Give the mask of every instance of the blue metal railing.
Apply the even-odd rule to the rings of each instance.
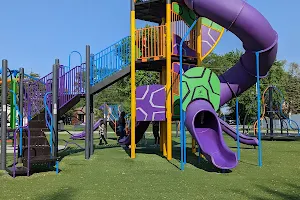
[[[76,51],[72,51],[69,55],[68,62],[68,71],[72,70],[71,69],[71,56],[75,53],[79,55],[80,62],[80,66],[83,62],[82,61],[82,56],[80,52]]]
[[[48,96],[53,93],[51,92],[47,92],[44,96],[44,100],[45,114],[45,118],[46,124],[48,128],[50,131],[50,153],[52,153],[53,141],[53,120],[52,115],[49,109],[48,102]],[[48,115],[50,118],[50,123],[49,120]]]
[[[101,51],[91,56],[91,75],[90,77],[92,86],[115,73],[130,65],[131,60],[130,59],[131,55],[130,44],[130,37],[125,37],[116,43]]]
[[[16,111],[19,117],[18,116],[16,120],[17,120],[18,127],[21,127],[21,123],[20,123],[22,119],[23,119],[23,115],[21,111],[20,113],[19,105],[18,107],[17,100],[16,101],[17,97],[16,93],[12,90],[9,91],[12,93],[13,97],[13,104],[16,109]],[[22,156],[22,139],[20,139],[20,149],[19,153],[20,151],[20,156]],[[20,128],[20,138],[23,138],[22,132],[22,128]],[[20,118],[21,120],[19,120]]]

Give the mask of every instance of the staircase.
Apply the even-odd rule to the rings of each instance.
[[[45,133],[43,130],[47,128],[45,120],[45,113],[44,98],[45,94],[52,91],[52,73],[50,73],[38,80],[28,80],[24,81],[24,111],[26,111],[24,115],[28,120],[27,130],[25,127],[22,132],[22,156],[17,160],[22,161],[23,165],[22,167],[17,167],[14,171],[13,167],[8,169],[8,172],[15,175],[23,175],[30,172],[28,171],[35,165],[44,165],[53,166],[58,158],[51,155],[51,141],[49,142]],[[84,82],[82,76],[84,68],[84,65],[75,67],[68,72],[64,73],[63,67],[60,67],[59,72],[59,90],[58,94],[59,110],[58,114],[60,116],[66,112],[80,101],[80,97],[84,94]],[[52,97],[48,95],[47,102],[51,108]],[[20,130],[18,130],[18,134],[20,134]]]
[[[44,96],[48,93],[52,91],[52,82],[53,74],[50,73],[38,80],[28,80],[24,81],[24,111],[26,111],[24,115],[28,120],[28,126],[23,129],[22,140],[22,154],[21,159],[24,167],[18,167],[16,171],[16,175],[22,175],[29,173],[29,169],[35,165],[48,165],[53,166],[58,158],[51,156],[52,141],[49,142],[43,130],[47,128],[51,129],[52,124],[46,124],[46,119],[51,118],[51,113],[47,112],[45,116]],[[95,93],[100,91],[111,85],[120,79],[130,74],[130,37],[126,37],[95,55],[91,56],[91,90]],[[85,84],[84,73],[86,67],[84,63],[83,65],[75,67],[66,73],[62,65],[59,69],[59,79],[58,104],[59,102],[58,115],[62,115],[79,102],[81,97],[85,94]],[[52,98],[49,94],[46,99],[47,106],[51,111],[52,103]],[[9,173],[13,172],[12,168],[8,169]]]

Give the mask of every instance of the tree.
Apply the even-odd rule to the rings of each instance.
[[[287,77],[284,83],[284,88],[286,96],[286,113],[299,113],[300,111],[300,100],[299,102],[300,94],[300,69],[299,64],[291,62],[289,66],[288,71]]]

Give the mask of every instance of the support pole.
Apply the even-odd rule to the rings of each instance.
[[[104,103],[104,109],[103,110],[104,114],[104,118],[105,130],[104,135],[105,133],[105,139],[107,139],[107,126],[108,128],[107,124],[108,112],[107,113],[106,103]]]
[[[255,53],[256,57],[256,71],[257,85],[256,83],[257,89],[257,125],[258,141],[258,166],[262,167],[262,155],[261,138],[261,130],[260,123],[261,105],[260,98],[261,100],[260,87],[260,73],[259,71],[260,67],[260,63],[259,56],[260,52],[257,52]]]
[[[135,158],[136,156],[136,147],[135,138],[136,116],[136,82],[135,63],[136,62],[135,55],[135,40],[136,42],[135,33],[136,29],[135,24],[135,1],[133,0],[131,0],[131,6],[130,23],[131,29],[130,27],[131,41],[131,158]]]
[[[94,128],[93,130],[94,122],[94,110],[93,95],[90,95],[90,114],[91,112],[90,119],[90,155],[93,155],[94,153]]]
[[[237,142],[237,155],[239,161],[240,159],[240,141],[239,126],[239,104],[238,97],[236,97],[236,126]]]
[[[13,101],[14,101],[14,98],[11,98],[10,109],[10,127],[13,129],[17,128],[16,127],[16,108]],[[11,90],[17,94],[17,81],[15,78],[11,80]]]
[[[195,138],[192,138],[192,153],[196,153],[197,149],[196,151],[196,142]]]
[[[160,129],[161,135],[160,140],[161,138],[161,149],[163,153],[163,156],[167,157],[167,123],[166,121],[162,121],[161,124]],[[162,67],[161,78],[161,84],[164,85],[166,84],[166,67]],[[166,92],[168,92],[167,90]]]
[[[202,63],[201,55],[202,51],[202,36],[201,32],[202,24],[202,18],[199,18],[196,24],[196,42],[197,46],[196,44],[197,56],[197,66],[200,67]],[[196,151],[196,142],[194,137],[192,137],[192,153],[196,153],[197,149]],[[198,148],[200,148],[199,145]]]
[[[182,106],[183,98],[183,86],[182,82],[183,72],[183,43],[196,24],[198,20],[197,18],[185,34],[180,43],[180,66],[180,93],[179,91],[180,95],[180,138],[181,156],[181,170],[184,170],[184,166],[186,162],[186,138],[184,120],[185,122],[185,113],[183,110],[183,104]]]
[[[163,156],[166,156],[167,152],[166,154],[166,144],[165,140],[166,132],[166,123],[165,121],[161,121],[160,124],[159,129],[160,127],[160,151],[163,152]],[[166,72],[166,67],[164,66],[162,66],[162,71],[160,73],[160,83],[161,85],[165,85],[166,83],[166,75],[165,70]],[[164,18],[162,18],[162,22],[161,25],[165,25],[166,21],[166,19]]]
[[[94,153],[94,127],[93,129],[94,123],[94,99],[92,93],[90,96],[90,114],[91,112],[90,119],[90,155],[93,155]],[[91,54],[90,59],[90,64],[92,69],[91,72],[91,80],[93,76],[94,78],[93,70],[94,72],[94,54]],[[92,83],[92,80],[91,81]]]
[[[19,107],[20,115],[18,116],[19,118],[19,123],[21,127],[23,126],[23,119],[24,113],[22,112],[24,112],[23,108],[24,92],[24,68],[20,68],[19,71]],[[21,128],[19,129],[20,133],[20,136],[22,139],[23,135],[23,128]],[[21,157],[20,157],[18,162],[22,163],[21,162]]]
[[[1,170],[6,170],[6,144],[7,126],[7,77],[8,61],[6,60],[2,60],[2,83],[1,104],[2,108],[1,115]]]
[[[172,62],[171,53],[172,49],[171,38],[171,31],[172,33],[171,26],[171,0],[167,0],[166,3],[166,31],[166,46],[167,51],[166,56],[166,88],[167,92],[166,103],[166,107],[167,127],[167,160],[171,160],[172,158],[172,113],[171,92],[171,76],[172,76],[171,72]]]
[[[85,136],[85,159],[89,159],[90,157],[90,122],[90,83],[90,68],[91,70],[90,61],[90,46],[88,45],[86,45],[86,91],[85,98],[86,96],[85,104],[86,102],[85,109],[86,115]]]
[[[52,90],[52,102],[53,108],[52,106],[53,112],[52,110],[53,115],[53,119],[52,117],[53,123],[52,121],[53,127],[53,146],[52,151],[53,149],[52,155],[55,157],[59,156],[58,155],[58,90],[59,68],[59,59],[55,59],[55,63],[53,66],[53,71]]]

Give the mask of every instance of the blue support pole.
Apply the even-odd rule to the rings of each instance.
[[[257,107],[258,105],[257,112],[257,122],[258,132],[257,130],[259,144],[258,147],[258,166],[262,167],[262,155],[261,138],[260,120],[260,114],[261,112],[260,107],[261,109],[261,105],[260,98],[261,100],[260,87],[260,77],[259,68],[260,70],[259,56],[260,52],[257,52],[255,53],[256,57],[256,71],[257,85],[256,83],[257,89]]]
[[[180,43],[180,138],[181,156],[181,170],[184,170],[184,166],[186,162],[186,155],[185,157],[186,152],[186,148],[185,128],[184,122],[185,118],[185,115],[182,108],[182,103],[183,99],[182,92],[182,82],[183,68],[182,70],[183,61],[182,54],[183,56],[183,51],[182,49],[183,43],[196,24],[198,20],[197,18],[190,27],[182,39]]]
[[[184,164],[188,163],[186,161],[187,156],[186,151],[186,135],[185,126],[183,126],[183,136],[184,144],[183,142],[184,146],[183,152],[184,160]],[[183,112],[183,122],[185,122],[186,116],[186,112]]]
[[[239,105],[238,96],[236,99],[236,126],[237,142],[237,155],[239,161],[240,159],[240,143],[239,128]]]
[[[59,161],[56,161],[56,174],[60,173],[59,172]]]

